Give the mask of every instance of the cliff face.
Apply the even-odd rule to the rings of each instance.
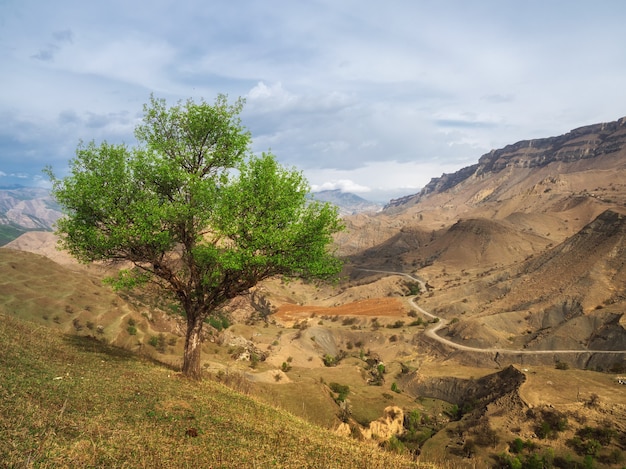
[[[477,178],[496,174],[506,169],[515,168],[539,168],[556,162],[569,163],[595,158],[622,151],[626,148],[626,116],[614,122],[590,125],[575,129],[561,136],[521,141],[490,152],[480,157],[478,163],[461,169],[455,173],[445,174],[438,178],[434,178],[417,194],[393,200],[384,208],[398,207],[409,204],[414,204],[426,196],[444,192],[473,177]]]

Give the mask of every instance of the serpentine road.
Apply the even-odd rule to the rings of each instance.
[[[513,354],[517,355],[522,354],[534,355],[549,354],[582,353],[607,354],[626,353],[626,350],[614,350],[610,351],[604,350],[575,349],[567,350],[538,350],[491,348],[482,348],[463,345],[442,337],[437,334],[438,331],[449,324],[448,321],[429,312],[420,307],[416,302],[417,296],[413,296],[410,300],[412,304],[420,313],[437,321],[434,326],[426,329],[425,335],[441,343],[456,349],[466,351],[486,353]],[[421,279],[406,273],[389,271],[359,268],[354,268],[358,270],[394,275],[404,276],[420,284],[421,291],[426,291],[425,282]]]

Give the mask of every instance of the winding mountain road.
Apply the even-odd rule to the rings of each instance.
[[[626,353],[626,350],[610,350],[569,349],[549,350],[507,349],[501,348],[484,348],[468,346],[460,344],[440,336],[436,333],[450,322],[425,310],[416,303],[417,296],[413,296],[409,301],[420,313],[436,321],[432,327],[427,327],[425,331],[425,335],[441,343],[458,350],[483,353],[492,353],[515,355],[525,354],[530,355],[553,354],[588,353],[599,354],[607,354]],[[371,269],[359,268],[354,268],[358,270],[393,275],[398,275],[406,277],[420,284],[421,291],[426,291],[426,283],[421,279],[406,273]]]

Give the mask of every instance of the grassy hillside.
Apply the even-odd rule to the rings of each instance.
[[[0,247],[12,241],[22,235],[26,230],[23,228],[15,225],[9,224],[0,225]]]
[[[0,313],[0,370],[0,459],[5,467],[223,467],[337,468],[418,467],[411,461],[350,439],[338,437],[289,414],[240,394],[212,381],[197,383],[183,379],[173,371],[87,337],[65,335],[59,331],[14,318],[12,314]]]

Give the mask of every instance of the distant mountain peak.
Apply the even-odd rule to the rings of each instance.
[[[313,199],[323,202],[329,202],[339,207],[340,213],[342,215],[350,215],[363,212],[376,212],[382,210],[382,205],[365,199],[355,194],[343,191],[339,189],[327,190],[316,192],[311,195]]]

